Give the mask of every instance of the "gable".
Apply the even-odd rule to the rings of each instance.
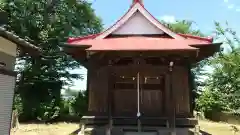
[[[128,11],[125,15],[112,26],[106,30],[96,37],[96,39],[102,39],[106,37],[114,32],[120,33],[124,34],[125,33],[133,33],[133,29],[134,27],[134,33],[137,33],[142,32],[140,33],[146,32],[146,29],[148,33],[153,33],[151,32],[160,33],[162,31],[171,37],[175,39],[185,39],[185,38],[173,32],[162,24],[147,11],[141,4],[137,3],[135,3]],[[144,25],[149,25],[147,26],[149,27],[143,29],[143,27],[142,26],[140,31],[140,29],[136,30],[137,27],[138,29],[140,25],[132,27],[134,26],[133,25],[132,23],[139,19],[142,18],[141,19],[141,20]],[[142,17],[138,17],[141,16],[142,15],[136,15],[136,16],[134,15],[138,13],[137,12],[141,13],[144,16],[146,20]],[[131,30],[125,30],[130,27],[129,26],[132,26]],[[155,26],[157,29],[152,28]],[[146,21],[147,19],[148,23],[146,23]],[[130,24],[129,22],[131,22],[131,25]],[[151,25],[148,24],[153,24]],[[139,18],[137,19],[135,18]],[[143,23],[144,21],[145,23]],[[134,24],[136,25],[136,23]],[[157,30],[158,29],[160,30]]]
[[[151,23],[141,12],[137,11],[120,27],[111,33],[114,35],[145,35],[164,34],[164,32]]]

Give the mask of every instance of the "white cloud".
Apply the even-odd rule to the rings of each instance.
[[[234,8],[234,4],[232,4],[228,5],[228,7],[229,9],[233,9]]]
[[[160,16],[160,20],[162,20],[168,23],[172,23],[176,22],[176,20],[175,16],[169,15],[165,15],[161,17]]]
[[[230,1],[228,0],[224,0],[225,3],[228,3]]]
[[[228,2],[231,0],[223,0],[224,2],[225,3],[226,3],[227,8],[233,10],[237,11],[235,12],[240,12],[240,7],[238,5],[232,4],[234,3]]]

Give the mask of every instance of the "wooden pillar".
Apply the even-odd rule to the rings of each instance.
[[[87,111],[88,109],[87,113],[89,113],[89,107],[90,109],[89,104],[90,106],[89,102],[90,104],[90,98],[89,94],[90,88],[90,79],[92,71],[92,69],[89,65],[89,67],[87,67],[87,85],[86,89],[87,93],[86,94],[88,95],[86,95],[88,99],[87,102],[88,107]]]
[[[175,125],[176,109],[175,110],[176,106],[175,94],[173,88],[173,70],[174,62],[171,61],[169,64],[169,99],[168,97],[170,106],[169,109],[169,118],[168,116],[169,124],[168,122],[169,126],[169,127],[171,131],[171,135],[175,135],[176,134],[175,127],[176,123]]]
[[[193,96],[196,96],[192,94],[194,94],[194,91],[193,93],[195,83],[193,79],[194,79],[194,77],[191,71],[191,67],[189,63],[188,67],[187,71],[188,69],[188,84],[189,88],[188,86],[189,94],[189,101],[190,113],[189,111],[190,117],[193,117],[194,103],[194,101]]]
[[[112,75],[113,77],[112,69],[112,65],[111,61],[109,61],[108,70],[108,125],[106,133],[106,135],[111,135],[112,127],[113,123],[112,118],[113,102],[112,103],[113,99],[112,101],[113,95],[113,79]]]

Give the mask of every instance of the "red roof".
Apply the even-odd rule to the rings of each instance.
[[[128,51],[135,50],[197,50],[197,48],[189,46],[190,45],[194,45],[196,42],[189,40],[181,40],[167,38],[163,38],[143,37],[124,37],[122,38],[114,38],[100,39],[90,40],[92,39],[77,41],[71,42],[71,44],[82,45],[88,45],[91,47],[86,50],[97,51],[105,51],[103,50],[109,51],[113,51],[130,50]]]
[[[208,45],[212,43],[213,39],[208,37],[207,38],[185,34],[176,34],[164,26],[158,21],[157,21],[158,25],[171,35],[173,33],[177,38],[147,37],[141,36],[143,37],[131,37],[111,38],[107,38],[103,36],[105,38],[97,38],[105,33],[107,33],[111,29],[117,25],[117,24],[126,14],[112,26],[105,31],[101,33],[86,36],[74,38],[69,38],[67,42],[70,44],[78,46],[84,45],[88,45],[90,46],[87,50],[96,50],[100,51],[109,50],[196,50],[197,48],[189,46],[192,45]],[[134,0],[134,2],[130,9],[129,8],[128,13],[136,4],[140,4],[140,6],[138,6],[139,10],[143,10],[150,14],[152,19],[156,21],[157,19],[152,16],[143,6],[141,2],[138,0]]]
[[[213,42],[213,38],[211,37],[204,37],[196,36],[188,34],[177,34],[179,35],[185,38],[185,39],[195,41],[199,43],[200,44],[204,43],[205,44],[209,44]],[[74,44],[74,42],[79,41],[85,40],[94,39],[99,35],[102,33],[98,33],[96,34],[95,34],[84,36],[77,37],[71,38],[68,39],[67,43],[72,44]]]
[[[213,38],[211,37],[204,37],[196,36],[188,34],[178,34],[184,37],[189,40],[192,40],[201,42],[212,43],[213,42]]]

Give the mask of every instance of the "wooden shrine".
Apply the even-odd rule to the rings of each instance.
[[[72,56],[88,69],[87,82],[87,88],[89,100],[88,105],[88,113],[82,119],[87,125],[137,125],[137,120],[140,120],[142,125],[155,126],[193,126],[197,124],[197,120],[193,118],[192,93],[190,69],[198,62],[212,55],[219,50],[220,43],[212,43],[214,39],[195,36],[175,33],[163,25],[146,10],[142,2],[138,0],[134,0],[130,8],[126,14],[112,26],[103,32],[87,36],[81,37],[69,38],[68,42],[63,45],[65,51]]]

